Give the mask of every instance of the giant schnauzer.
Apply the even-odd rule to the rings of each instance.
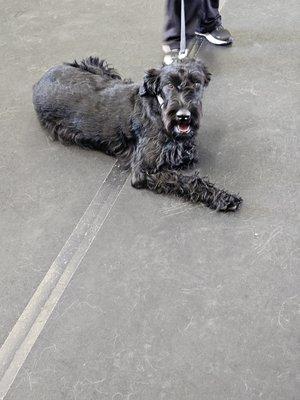
[[[65,144],[76,144],[82,147],[100,150],[121,160],[124,166],[131,169],[132,174],[131,183],[136,188],[146,188],[159,193],[175,194],[194,202],[201,202],[213,209],[221,211],[235,211],[243,200],[239,197],[217,188],[206,180],[201,178],[197,172],[192,175],[184,174],[178,170],[188,167],[196,161],[195,137],[199,128],[202,111],[202,97],[203,91],[210,81],[210,74],[201,61],[189,59],[180,61],[174,64],[147,71],[142,84],[136,84],[121,78],[117,71],[109,66],[106,62],[95,57],[90,57],[79,63],[76,62],[53,67],[47,72],[34,87],[33,102],[41,124],[49,130],[53,139],[57,139]]]

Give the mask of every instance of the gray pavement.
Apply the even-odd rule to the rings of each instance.
[[[13,338],[15,350],[8,352],[8,365],[0,365],[0,394],[4,387],[5,376],[14,376],[5,400],[243,400],[254,399],[277,400],[295,400],[299,398],[299,287],[299,199],[298,134],[297,85],[299,65],[299,34],[295,0],[285,10],[279,0],[271,2],[227,0],[221,15],[236,39],[233,48],[217,48],[204,44],[195,48],[197,55],[205,60],[214,75],[205,97],[203,125],[199,137],[201,173],[229,190],[240,192],[245,201],[239,213],[225,215],[172,198],[132,189],[127,180],[101,225],[93,234],[94,241],[87,250],[49,317],[41,322],[41,334],[32,341],[28,356],[23,365],[21,339],[29,343],[31,322]],[[37,121],[31,103],[31,87],[44,71],[52,65],[93,54],[104,56],[126,76],[140,81],[145,69],[161,63],[160,41],[163,12],[163,1],[47,1],[1,2],[0,30],[1,70],[0,134],[1,138],[0,163],[1,244],[0,251],[0,346],[0,361],[10,333],[73,230],[112,168],[114,160],[102,154],[49,142]]]

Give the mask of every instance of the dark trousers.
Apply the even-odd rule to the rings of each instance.
[[[185,0],[185,10],[186,32],[186,36],[187,40],[193,38],[196,30],[204,33],[213,30],[217,24],[221,23],[221,17],[218,10],[219,4],[219,0]],[[165,43],[171,44],[173,42],[177,42],[180,40],[181,0],[167,0],[167,6],[165,30],[163,39]]]

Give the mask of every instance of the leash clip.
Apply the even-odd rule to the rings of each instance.
[[[160,106],[160,108],[162,108],[164,104],[164,100],[163,100],[162,96],[158,95],[156,96],[158,101],[158,102]]]

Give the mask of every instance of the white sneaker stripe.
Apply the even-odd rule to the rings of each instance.
[[[214,44],[220,45],[223,44],[227,44],[228,42],[226,41],[217,39],[214,37],[209,33],[202,34],[202,33],[195,32],[195,34],[199,36],[203,36],[207,38],[206,39],[210,42]]]

